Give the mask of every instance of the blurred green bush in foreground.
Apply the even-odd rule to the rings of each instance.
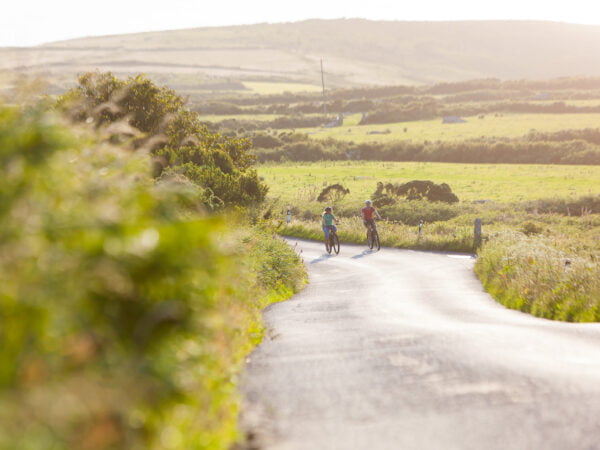
[[[44,110],[0,107],[0,343],[0,448],[38,449],[43,448],[226,448],[236,437],[235,377],[245,353],[261,338],[259,311],[267,302],[289,295],[305,277],[298,258],[283,242],[274,240],[268,231],[241,226],[238,219],[210,216],[193,207],[204,193],[194,185],[171,179],[156,182],[152,177],[152,158],[146,153],[112,145],[110,135],[60,123],[60,119]]]

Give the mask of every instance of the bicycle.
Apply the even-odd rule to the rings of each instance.
[[[333,226],[328,226],[329,231],[329,235],[328,239],[325,240],[325,244],[326,250],[330,255],[333,249],[337,255],[338,253],[339,255],[340,247],[339,239],[335,230]]]
[[[375,246],[377,251],[381,250],[380,249],[380,241],[379,237],[378,232],[375,226],[374,221],[370,221],[367,225],[367,243],[369,247],[369,249],[373,249]]]

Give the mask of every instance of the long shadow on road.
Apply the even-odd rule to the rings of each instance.
[[[375,251],[371,250],[365,250],[359,254],[352,256],[351,259],[357,259],[362,258],[366,256],[372,255],[372,254],[376,253]]]
[[[322,262],[327,260],[336,256],[337,255],[328,254],[324,254],[314,259],[309,262],[309,264],[314,264]],[[349,257],[352,259],[357,259],[365,257],[373,254],[377,252],[370,250],[365,250],[359,254]]]
[[[328,254],[324,254],[324,255],[310,261],[309,264],[315,264],[326,260],[335,256],[335,255]]]

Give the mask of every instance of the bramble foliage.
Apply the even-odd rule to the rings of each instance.
[[[71,115],[74,119],[81,120],[94,119],[98,125],[115,122],[125,118],[130,125],[141,131],[150,135],[155,135],[160,133],[165,125],[165,119],[171,114],[177,114],[183,107],[185,101],[172,90],[165,87],[159,88],[142,75],[132,77],[125,81],[115,77],[109,72],[89,72],[80,76],[78,80],[78,86],[59,98],[58,107]]]
[[[112,130],[120,130],[123,139],[131,138],[136,147],[144,147],[156,155],[159,163],[157,177],[164,171],[184,175],[206,190],[202,198],[209,210],[225,206],[236,206],[247,207],[263,201],[268,189],[251,168],[255,158],[250,152],[251,144],[248,140],[232,138],[209,132],[199,119],[198,114],[185,108],[185,101],[172,90],[166,87],[159,87],[142,75],[121,80],[113,76],[110,72],[102,73],[85,73],[80,77],[78,86],[59,98],[56,106],[75,120],[92,122]]]
[[[260,337],[259,309],[267,302],[290,294],[304,276],[297,256],[282,242],[274,241],[266,231],[243,229],[235,233],[225,227],[223,218],[198,213],[193,208],[200,189],[175,177],[154,181],[151,176],[151,160],[147,154],[107,144],[105,134],[93,135],[83,129],[63,126],[54,116],[38,109],[0,108],[0,201],[0,386],[0,448],[78,448],[99,449],[228,448],[236,437],[235,375],[245,354]]]
[[[318,196],[317,199],[318,202],[334,201],[335,202],[340,200],[348,194],[350,193],[350,189],[344,188],[341,184],[337,183],[328,186],[323,189]]]
[[[394,205],[397,201],[398,197],[404,197],[408,200],[426,200],[430,202],[457,203],[459,199],[451,190],[450,186],[445,183],[437,184],[428,180],[414,180],[406,183],[398,184],[388,183],[384,185],[381,181],[377,183],[377,188],[372,196],[375,206],[389,206]]]

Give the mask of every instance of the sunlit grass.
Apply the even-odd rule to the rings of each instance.
[[[400,140],[405,141],[410,140],[415,142],[432,141],[457,141],[469,139],[490,138],[514,138],[523,136],[533,130],[540,132],[551,132],[570,129],[600,128],[600,114],[487,114],[481,119],[477,116],[462,117],[466,123],[450,124],[442,124],[442,118],[429,120],[358,126],[361,114],[353,114],[345,118],[343,126],[334,128],[324,128],[316,127],[297,130],[311,134],[311,138],[320,139],[331,138],[342,140],[358,142],[387,142]]]
[[[475,269],[488,291],[500,302],[510,308],[519,310],[550,319],[579,322],[595,322],[600,320],[600,275],[598,239],[598,226],[574,235],[555,233],[550,236],[525,236],[520,233],[502,233],[491,240],[480,253]]]
[[[351,190],[348,198],[360,203],[374,192],[377,181],[399,183],[417,179],[449,184],[461,201],[490,200],[497,202],[517,202],[549,197],[573,197],[600,193],[600,166],[536,165],[429,163],[405,162],[322,162],[295,164],[295,163],[264,165],[258,167],[259,175],[264,178],[270,188],[269,195],[295,204],[316,197],[326,184],[340,183]]]
[[[454,224],[447,225],[442,223],[435,225],[425,233],[419,235],[418,228],[402,224],[389,222],[379,222],[378,227],[381,245],[387,247],[406,248],[428,250],[441,250],[463,252],[473,252],[473,241],[472,228],[468,226],[458,226]],[[338,234],[342,243],[366,244],[366,235],[364,226],[361,219],[357,217],[345,218],[338,227]],[[281,233],[291,236],[322,241],[324,235],[319,221],[302,221],[296,220],[292,224],[281,229]]]

